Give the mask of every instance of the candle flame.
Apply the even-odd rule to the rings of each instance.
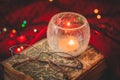
[[[69,41],[69,45],[74,45],[74,41],[72,39]]]
[[[75,50],[78,49],[79,45],[78,41],[74,36],[70,36],[68,37],[64,37],[59,40],[59,46],[60,50],[64,51],[65,52],[69,52],[70,50],[70,52]]]

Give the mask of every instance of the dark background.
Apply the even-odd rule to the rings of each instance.
[[[49,21],[53,15],[59,12],[63,12],[68,11],[80,13],[86,17],[90,25],[91,30],[91,34],[90,43],[96,47],[104,56],[106,60],[108,66],[108,70],[102,80],[120,80],[120,4],[119,0],[54,0],[51,2],[48,0],[0,0],[0,63],[11,56],[9,49],[9,48],[15,45],[22,44],[33,44],[41,39],[46,37],[46,32]],[[97,14],[93,13],[94,9],[98,9],[99,11]],[[22,23],[23,24],[23,20],[27,22],[25,26],[21,27]],[[101,15],[101,19],[97,19],[96,15]],[[37,29],[37,32],[34,32],[34,29]],[[1,76],[2,74],[2,68],[0,68],[1,70]],[[17,31],[14,34],[13,30]]]

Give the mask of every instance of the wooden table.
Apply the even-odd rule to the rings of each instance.
[[[91,45],[88,46],[87,50],[83,52],[80,56],[73,58],[64,58],[57,55],[56,56],[56,52],[52,51],[49,47],[47,43],[47,39],[43,39],[36,43],[32,46],[26,49],[19,55],[15,55],[12,57],[2,62],[2,64],[4,68],[4,80],[99,80],[100,77],[104,74],[106,67],[105,61],[103,56],[96,48]]]

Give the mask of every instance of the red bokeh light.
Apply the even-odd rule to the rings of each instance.
[[[21,43],[26,41],[27,40],[26,36],[22,35],[18,37],[17,40]]]

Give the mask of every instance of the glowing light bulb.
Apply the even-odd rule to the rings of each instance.
[[[92,11],[96,14],[100,12],[99,11],[98,9],[94,9],[94,11]]]
[[[97,15],[97,19],[101,19],[101,15]]]

